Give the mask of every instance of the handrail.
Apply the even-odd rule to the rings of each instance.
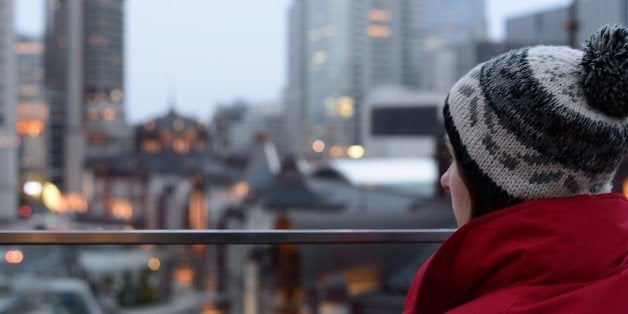
[[[401,229],[331,230],[326,230],[145,230],[123,231],[0,231],[0,245],[98,245],[121,244],[210,244],[214,245],[227,244],[346,244],[369,243],[439,243],[445,241],[456,229]]]

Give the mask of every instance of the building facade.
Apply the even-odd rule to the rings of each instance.
[[[353,0],[337,1],[295,0],[289,12],[289,48],[288,83],[284,97],[289,131],[291,135],[291,151],[300,155],[311,155],[314,142],[325,144],[325,150],[342,149],[362,142],[360,128],[363,102],[370,89],[381,85],[395,85],[413,88],[429,88],[426,71],[436,70],[427,66],[430,44],[438,44],[442,41],[452,42],[464,38],[483,38],[486,34],[483,0],[467,1],[422,1],[400,0],[385,1],[379,0],[357,1]],[[459,13],[464,19],[455,23],[443,24],[442,20]]]
[[[5,1],[0,1],[0,72],[2,75],[0,78],[0,171],[2,174],[0,181],[0,219],[8,219],[16,216],[17,208],[17,171],[18,167],[17,156],[19,141],[15,131],[16,113],[15,80],[15,57],[13,49],[14,43],[13,14],[14,1],[9,0]]]
[[[23,36],[19,36],[17,41],[14,45],[14,51],[16,55],[17,69],[17,132],[20,139],[19,158],[19,182],[21,186],[27,182],[36,182],[40,184],[47,181],[47,147],[46,126],[48,118],[48,107],[45,101],[43,60],[44,50],[44,44],[40,39]]]
[[[80,173],[87,157],[114,155],[131,148],[131,129],[126,124],[124,116],[123,73],[123,29],[124,3],[120,0],[93,0],[83,1],[61,0],[49,0],[47,4],[47,21],[46,48],[47,52],[45,61],[47,92],[50,109],[50,149],[51,179],[65,191],[75,193],[80,190]]]

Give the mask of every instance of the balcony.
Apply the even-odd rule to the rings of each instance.
[[[0,313],[17,313],[40,310],[66,311],[73,313],[303,313],[364,313],[374,311],[378,313],[399,313],[405,293],[402,282],[409,282],[418,267],[454,230],[450,229],[392,229],[362,230],[154,230],[128,231],[0,231],[0,250],[5,259],[0,263]]]

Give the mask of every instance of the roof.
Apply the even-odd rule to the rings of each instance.
[[[192,130],[198,132],[201,137],[208,137],[208,132],[207,127],[194,119],[182,116],[172,109],[170,109],[165,115],[136,126],[135,128],[136,132],[136,136],[145,136],[151,134],[158,134],[164,130],[169,130],[174,133],[182,132],[183,133]]]
[[[288,159],[283,162],[281,172],[275,176],[264,191],[261,197],[261,203],[268,210],[293,208],[326,209],[336,210],[343,206],[339,203],[332,203],[325,197],[307,185],[304,176],[299,172],[295,159]]]

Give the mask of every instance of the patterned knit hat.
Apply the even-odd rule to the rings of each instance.
[[[477,66],[455,84],[448,95],[444,109],[445,127],[453,147],[455,156],[473,195],[484,200],[482,208],[474,208],[475,216],[527,200],[560,197],[583,194],[597,194],[610,192],[612,178],[628,147],[628,29],[621,27],[605,27],[592,36],[583,51],[553,46],[538,46],[511,51]]]

